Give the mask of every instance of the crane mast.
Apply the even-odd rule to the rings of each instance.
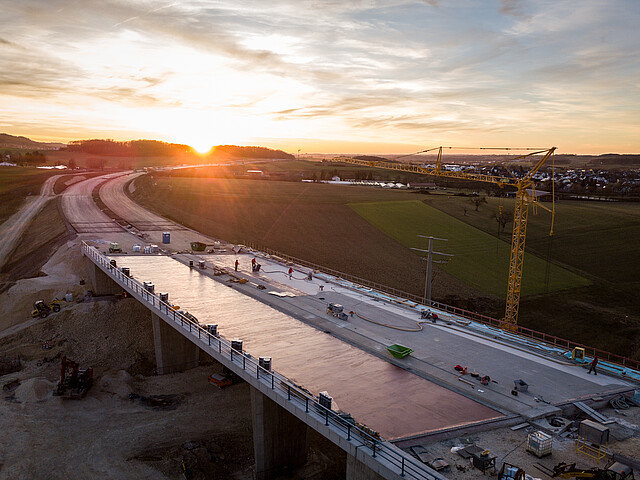
[[[516,330],[519,308],[525,249],[526,234],[529,206],[530,203],[536,202],[536,194],[530,195],[526,190],[533,186],[533,177],[553,154],[557,147],[536,151],[519,156],[512,160],[520,159],[539,154],[544,154],[536,163],[532,169],[521,179],[466,172],[447,171],[442,169],[442,151],[444,147],[437,147],[438,153],[435,167],[429,168],[404,163],[372,161],[343,157],[339,157],[333,160],[340,162],[364,166],[430,175],[491,183],[496,184],[502,188],[508,185],[516,188],[515,204],[512,239],[507,287],[506,307],[503,328],[507,330]],[[437,149],[433,148],[419,153],[424,153]]]

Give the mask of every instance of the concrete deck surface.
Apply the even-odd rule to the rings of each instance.
[[[313,393],[327,390],[341,410],[351,414],[358,421],[377,431],[388,440],[404,438],[440,429],[501,417],[500,413],[477,402],[426,380],[304,323],[201,273],[165,256],[117,256],[118,266],[128,266],[137,280],[154,282],[156,292],[169,292],[169,302],[180,304],[180,308],[196,316],[201,323],[215,323],[219,325],[219,331],[226,339],[241,338],[244,343],[244,350],[255,356],[270,356],[273,360],[273,368]]]

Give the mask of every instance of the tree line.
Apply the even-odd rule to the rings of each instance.
[[[88,140],[79,140],[70,142],[63,150],[74,152],[108,156],[133,157],[172,156],[187,153],[193,153],[193,149],[188,145],[169,143],[153,140],[116,141],[111,139],[92,139]]]
[[[294,160],[295,156],[280,150],[275,150],[264,147],[252,146],[221,145],[213,148],[210,155],[213,156],[224,154],[235,157],[248,158],[258,158],[285,159]]]

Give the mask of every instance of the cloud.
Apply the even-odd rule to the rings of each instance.
[[[503,15],[507,15],[512,16],[519,18],[530,18],[524,12],[525,7],[524,3],[520,0],[501,0],[499,10]]]
[[[96,112],[95,121],[100,124],[100,110],[110,105],[112,115],[158,109],[184,114],[184,110],[215,111],[215,115],[235,115],[238,126],[252,122],[253,131],[294,127],[301,138],[320,128],[329,137],[374,136],[376,131],[404,131],[404,142],[412,132],[430,131],[442,136],[457,128],[460,132],[508,132],[515,124],[536,129],[544,111],[548,125],[566,125],[573,112],[586,112],[615,124],[616,114],[627,123],[619,128],[639,125],[627,112],[640,109],[640,39],[637,27],[640,22],[640,7],[625,0],[571,2],[567,1],[500,0],[488,3],[461,0],[454,5],[434,0],[366,0],[342,1],[292,0],[217,2],[206,0],[161,1],[137,0],[0,0],[3,17],[0,31],[0,90],[6,98],[29,99],[29,112],[45,113],[73,100]]]

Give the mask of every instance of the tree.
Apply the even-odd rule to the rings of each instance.
[[[472,200],[475,206],[475,211],[479,211],[479,206],[483,203],[487,203],[486,197],[482,196],[484,197],[476,197]]]
[[[68,162],[67,167],[70,169],[74,169],[77,167],[76,162],[74,158],[70,158]]]
[[[506,224],[512,221],[513,215],[511,211],[504,211],[501,209],[496,213],[495,217],[498,224],[498,233],[503,233],[505,229]]]

